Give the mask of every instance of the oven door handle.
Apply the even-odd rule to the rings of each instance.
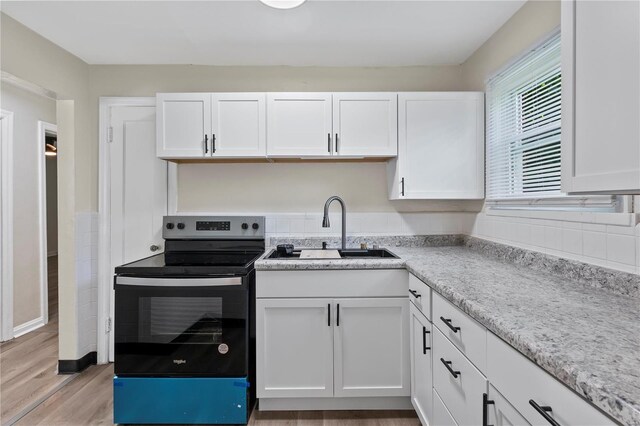
[[[118,285],[145,286],[156,287],[196,287],[219,286],[238,286],[242,285],[242,277],[204,278],[149,278],[122,276],[117,276],[114,284]]]

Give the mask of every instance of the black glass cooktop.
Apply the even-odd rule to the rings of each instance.
[[[253,269],[253,263],[264,253],[255,251],[247,252],[197,252],[180,251],[164,253],[156,255],[120,266],[115,268],[115,274],[120,275],[151,276],[206,276],[229,275],[243,275]]]

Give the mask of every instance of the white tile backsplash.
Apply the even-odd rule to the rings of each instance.
[[[612,262],[635,266],[636,259],[635,250],[636,242],[634,236],[629,235],[607,234],[607,260]]]
[[[640,226],[620,226],[557,220],[526,218],[488,215],[483,212],[476,215],[475,222],[471,228],[471,235],[527,249],[538,251],[557,256],[623,271],[640,274]],[[598,218],[590,218],[594,221]]]
[[[78,341],[77,354],[78,358],[96,350],[97,308],[97,285],[98,241],[99,217],[96,212],[78,212],[76,216],[76,252],[77,316]]]

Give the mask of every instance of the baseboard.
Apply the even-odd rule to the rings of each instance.
[[[56,256],[58,255],[58,251],[52,251],[47,253],[47,257],[51,257]]]
[[[45,325],[44,317],[37,318],[17,326],[13,330],[13,337],[16,338],[35,330]]]
[[[328,398],[260,398],[258,401],[258,409],[261,411],[291,411],[324,410],[414,410],[409,397],[330,397]]]
[[[73,374],[81,372],[89,366],[97,364],[97,352],[93,351],[88,353],[81,358],[76,360],[58,360],[58,374]]]

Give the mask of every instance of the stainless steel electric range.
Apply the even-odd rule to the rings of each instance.
[[[164,253],[118,267],[115,271],[115,336],[114,423],[131,423],[243,424],[247,422],[255,396],[255,279],[254,262],[265,250],[264,217],[167,216],[163,221]]]

